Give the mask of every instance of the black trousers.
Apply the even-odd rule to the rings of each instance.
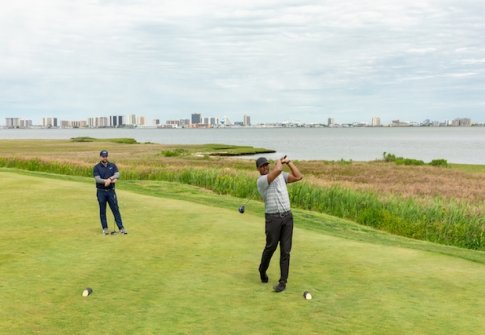
[[[266,244],[262,253],[261,263],[259,268],[260,272],[265,273],[269,267],[271,259],[279,243],[280,247],[280,277],[279,282],[286,284],[288,279],[289,272],[290,254],[292,245],[293,225],[293,215],[290,211],[280,214],[265,214],[265,222]]]
[[[105,190],[101,189],[97,189],[97,196],[100,212],[99,210],[101,224],[103,229],[108,228],[106,213],[107,202],[114,216],[116,224],[120,230],[123,228],[123,225],[119,208],[116,194],[114,189]]]

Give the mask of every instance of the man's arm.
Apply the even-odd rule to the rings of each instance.
[[[283,169],[283,165],[282,160],[284,159],[279,159],[275,161],[275,165],[273,169],[267,176],[268,184],[269,184],[275,180],[281,173]]]
[[[120,173],[117,171],[116,171],[113,176],[110,177],[110,178],[112,182],[116,182],[120,177]]]
[[[112,183],[116,183],[120,176],[120,174],[116,165],[117,164],[112,163],[114,170],[114,171],[113,175],[109,177],[109,178],[105,180],[105,186],[109,186]]]
[[[100,174],[97,168],[97,166],[96,165],[93,169],[93,177],[94,177],[97,184],[104,184],[105,182],[105,180],[100,177]]]
[[[295,164],[285,156],[285,157],[282,161],[282,163],[287,165],[290,168],[291,172],[288,176],[288,183],[291,183],[299,181],[303,179],[303,176]]]
[[[104,184],[105,182],[104,178],[103,180],[99,175],[97,175],[94,177],[97,184]]]

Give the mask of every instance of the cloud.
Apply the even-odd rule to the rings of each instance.
[[[325,121],[330,115],[340,122],[380,115],[384,120],[398,116],[402,119],[441,118],[439,108],[429,108],[447,102],[461,115],[464,92],[470,86],[483,89],[485,13],[478,1],[434,0],[387,1],[381,0],[305,1],[221,1],[97,1],[75,2],[65,0],[19,1],[3,3],[0,19],[0,110],[12,116],[40,118],[48,111],[78,119],[101,115],[132,113],[164,119],[184,118],[194,111],[209,116],[227,115],[234,120],[242,118],[242,113],[249,113],[254,121],[274,121],[298,116],[309,121]],[[468,117],[483,121],[482,100],[474,95],[472,101],[466,100]]]

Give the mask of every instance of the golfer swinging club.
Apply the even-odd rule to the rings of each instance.
[[[96,181],[97,196],[100,212],[100,218],[103,234],[108,235],[109,234],[106,215],[106,204],[107,202],[114,216],[116,224],[121,234],[127,234],[127,233],[123,226],[115,191],[115,184],[120,176],[117,166],[115,164],[108,161],[108,153],[105,149],[100,152],[100,157],[101,161],[93,167],[93,175]]]
[[[265,224],[266,244],[262,254],[261,263],[259,267],[260,278],[263,283],[267,283],[269,279],[266,273],[268,268],[273,254],[280,243],[280,272],[281,274],[278,285],[273,287],[275,292],[281,292],[285,290],[288,278],[289,270],[290,255],[292,243],[293,227],[293,216],[290,207],[290,203],[286,184],[300,181],[303,177],[297,167],[285,156],[276,161],[273,169],[270,173],[269,163],[266,158],[261,157],[256,160],[256,166],[259,171],[260,175],[257,181],[257,187],[259,192],[265,203]],[[289,168],[291,173],[283,172],[283,166],[285,163]]]

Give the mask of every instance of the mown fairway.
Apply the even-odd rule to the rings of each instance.
[[[260,284],[257,268],[265,238],[260,203],[250,202],[244,215],[237,213],[237,200],[212,194],[192,187],[166,183],[150,195],[132,192],[120,181],[118,193],[121,210],[129,235],[102,237],[98,217],[98,210],[93,183],[83,179],[20,173],[4,169],[0,171],[0,240],[0,334],[481,334],[485,333],[485,253],[419,242],[420,248],[411,248],[414,242],[365,228],[359,238],[350,234],[347,238],[344,230],[360,230],[360,226],[322,216],[322,231],[299,224],[308,213],[295,210],[295,231],[289,285],[285,292],[276,295],[271,289],[278,277],[278,254],[274,258],[269,272],[270,284]],[[81,296],[84,287],[92,287],[95,293],[85,298]],[[307,301],[301,296],[306,289],[312,293],[313,300]],[[197,197],[204,197],[204,201],[186,201]],[[108,209],[111,229],[113,221]]]

